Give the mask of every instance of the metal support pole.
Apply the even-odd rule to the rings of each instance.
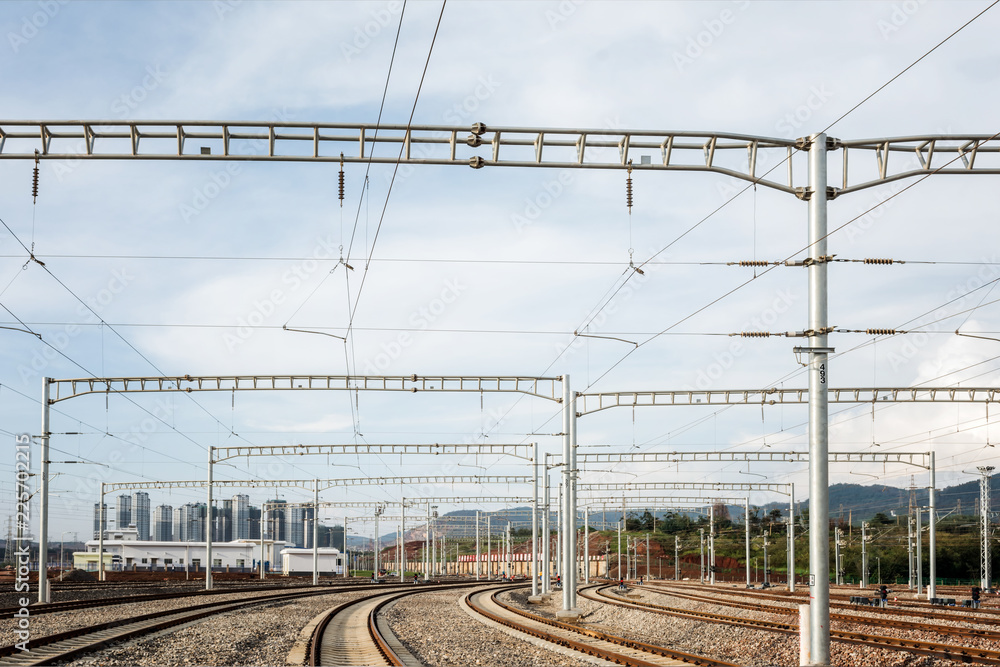
[[[829,462],[828,399],[827,246],[827,137],[824,132],[810,137],[809,158],[809,223],[808,228],[809,258],[812,262],[808,267],[808,330],[811,334],[809,356],[809,427],[810,507],[810,656],[813,664],[824,667],[830,664],[829,601]]]
[[[768,553],[767,549],[769,545],[766,532],[764,533],[763,540],[763,557],[764,563],[763,581],[766,585],[770,586],[769,575],[769,568]]]
[[[746,572],[746,585],[748,589],[751,585],[750,572],[750,532],[749,509],[749,497],[745,501],[745,558],[746,564],[745,568]]]
[[[564,533],[563,528],[564,524],[563,513],[563,484],[561,480],[558,485],[557,498],[557,522],[556,531],[557,535],[556,544],[556,556],[554,559],[555,575],[559,576],[563,575],[564,556],[563,551]]]
[[[532,581],[531,596],[538,596],[538,503],[539,499],[538,489],[540,481],[539,468],[539,446],[536,441],[533,445],[533,490],[532,513],[532,530],[530,575]]]
[[[623,520],[618,521],[618,536],[617,559],[617,568],[619,579],[625,579],[622,573],[621,564],[621,546],[622,528]]]
[[[907,549],[908,555],[908,587],[911,591],[914,587],[915,573],[914,560],[913,527],[913,518],[912,514],[907,517],[908,537]]]
[[[787,580],[789,592],[795,592],[795,536],[794,538],[795,517],[794,484],[790,484],[789,517],[787,532],[788,545],[787,549],[788,569],[788,575]]]
[[[491,519],[491,515],[487,514],[487,580],[492,580],[493,573],[492,560],[492,540]]]
[[[915,534],[916,544],[915,558],[916,568],[916,590],[918,596],[923,591],[922,548],[922,508],[918,505],[916,509]]]
[[[565,440],[564,449],[566,454],[567,470],[567,499],[565,532],[566,532],[566,564],[564,592],[564,610],[575,610],[578,571],[577,562],[577,474],[577,429],[576,396],[570,389],[570,376],[566,373],[563,378],[564,404],[569,416],[568,436]]]
[[[260,579],[264,581],[265,577],[264,562],[265,558],[264,547],[264,528],[266,524],[268,509],[267,511],[266,502],[261,514],[261,518],[259,522],[260,548],[260,556],[259,560],[260,574]],[[345,554],[346,552],[346,521],[345,523]]]
[[[648,578],[650,574],[650,560],[649,539],[649,535],[647,532],[646,537],[646,569],[645,576]]]
[[[675,574],[674,581],[680,581],[679,573],[680,575],[679,560],[679,537],[675,534]]]
[[[551,546],[550,515],[550,491],[548,465],[549,453],[546,453],[544,459],[544,479],[543,498],[544,514],[542,520],[542,530],[544,537],[542,547],[542,595],[548,595],[551,591],[551,554],[550,550]]]
[[[714,524],[714,504],[710,508],[709,542],[708,544],[709,562],[709,579],[711,585],[715,585],[716,581],[715,574],[715,548],[714,539],[715,535]]]
[[[399,579],[400,583],[404,583],[405,579],[406,563],[405,534],[405,512],[406,508],[405,497],[401,496],[401,511],[400,536],[397,542],[397,550],[399,553]]]
[[[506,538],[505,561],[505,573],[508,579],[512,578],[513,574],[512,569],[512,553],[511,524],[508,520],[506,527]]]
[[[561,552],[562,558],[561,569],[563,596],[562,610],[567,611],[572,609],[574,601],[572,594],[572,583],[575,579],[574,570],[575,541],[572,536],[574,532],[572,525],[574,519],[573,515],[571,486],[572,450],[572,413],[573,409],[570,377],[567,373],[562,376],[563,400],[563,460],[564,466],[562,471],[563,487],[562,510],[562,539]]]
[[[319,481],[317,478],[314,482],[313,524],[312,539],[313,543],[313,585],[316,586],[319,582],[319,569],[318,546],[318,523],[319,501],[318,497],[319,487]]]
[[[930,468],[929,472],[930,476],[929,495],[929,515],[928,519],[929,523],[929,577],[927,593],[928,599],[936,597],[936,505],[935,497],[936,495],[935,489],[936,487],[935,452],[930,451]]]
[[[589,536],[589,509],[584,509],[584,563],[583,567],[584,575],[584,584],[586,585],[590,583],[590,569]]]
[[[209,445],[208,454],[207,506],[206,504],[205,529],[206,551],[206,569],[205,590],[212,590],[212,529],[213,483],[214,451],[214,447]]]
[[[43,383],[41,438],[40,516],[39,539],[38,603],[50,603],[50,592],[47,569],[48,539],[49,488],[50,444],[50,390],[51,378],[45,377]]]
[[[989,591],[991,580],[991,550],[989,525],[990,509],[990,479],[995,466],[977,466],[977,470],[981,473],[980,486],[980,503],[981,557],[981,580],[980,587],[985,591]]]
[[[480,511],[476,510],[475,541],[476,562],[475,571],[476,580],[479,581],[481,574],[481,560],[480,537]]]
[[[423,575],[426,581],[430,577],[429,563],[429,548],[430,542],[431,520],[430,504],[429,501],[426,505],[426,518],[424,543],[423,566]]]
[[[101,482],[99,507],[98,512],[101,517],[99,521],[98,554],[98,581],[105,581],[105,573],[103,553],[104,551],[104,534],[106,531],[105,525],[106,518],[104,504],[105,506],[105,482]]]
[[[867,588],[868,584],[868,575],[867,532],[868,522],[862,522],[862,562],[861,569],[860,588],[863,589]]]
[[[837,585],[841,585],[843,583],[842,578],[840,564],[841,566],[841,529],[836,526],[834,534],[835,558],[834,566],[835,568],[835,581]]]
[[[699,528],[700,543],[699,547],[700,553],[700,583],[704,585],[705,575],[705,566],[704,543],[704,528]]]

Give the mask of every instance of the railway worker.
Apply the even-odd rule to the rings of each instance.
[[[972,607],[977,609],[980,608],[980,600],[981,588],[977,586],[973,586],[971,590],[972,603]]]
[[[886,586],[882,585],[879,590],[880,592],[880,602],[882,607],[886,607],[887,603],[888,591]]]

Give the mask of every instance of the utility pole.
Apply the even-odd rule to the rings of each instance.
[[[715,535],[714,524],[714,503],[710,508],[709,542],[708,548],[709,554],[709,562],[710,584],[714,586],[716,582],[716,569],[715,546],[714,539]]]
[[[675,578],[674,576],[675,581],[680,581],[679,573],[680,575],[679,560],[679,538],[675,533]]]
[[[703,584],[705,583],[705,566],[704,543],[704,528],[699,528],[700,542],[700,583]]]
[[[915,578],[913,533],[914,519],[912,513],[912,505],[911,507],[911,511],[907,519],[908,537],[907,541],[908,561],[908,587],[911,591],[914,587]]]
[[[622,525],[623,521],[618,521],[618,544],[617,553],[617,568],[619,579],[623,579],[624,577],[622,573],[621,564],[621,551]]]
[[[868,587],[868,562],[867,545],[868,539],[867,534],[868,522],[862,522],[862,559],[860,583],[860,588],[864,589]]]
[[[991,574],[990,570],[991,562],[990,527],[990,479],[995,466],[980,466],[976,468],[981,474],[980,484],[981,546],[981,588],[989,591],[991,580]]]

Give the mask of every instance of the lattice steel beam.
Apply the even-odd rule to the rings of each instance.
[[[533,482],[533,477],[525,476],[414,476],[410,477],[372,477],[366,478],[303,480],[212,480],[212,487],[284,488],[300,488],[312,490],[318,480],[320,490],[341,487],[375,485],[383,486],[421,484],[529,484]],[[116,482],[105,483],[106,492],[115,490],[161,488],[203,488],[209,485],[206,480],[182,480],[178,481]]]
[[[749,405],[808,404],[808,389],[769,388],[765,389],[699,390],[582,393],[577,395],[578,417],[614,407],[642,407],[751,404]],[[936,387],[928,388],[832,388],[828,390],[830,403],[864,403],[895,402],[920,403],[986,403],[1000,401],[1000,388],[986,387],[973,388]]]
[[[422,391],[445,392],[520,393],[561,402],[559,377],[480,376],[378,376],[310,375],[220,376],[186,376],[55,379],[51,379],[52,404],[87,394],[110,393],[275,390],[324,390],[417,392]]]
[[[806,463],[810,460],[808,452],[726,452],[694,451],[678,452],[615,453],[578,453],[577,458],[579,463],[656,463],[707,462],[738,462],[736,461]],[[829,452],[828,459],[830,463],[897,463],[930,469],[930,452]]]
[[[672,502],[692,505],[698,507],[703,507],[721,502],[726,503],[743,503],[747,497],[726,497],[714,496],[710,497],[690,496],[644,496],[636,499],[624,498],[627,508],[631,502],[634,506],[640,507],[644,504],[648,506],[652,503],[665,502]],[[612,508],[615,504],[620,508],[623,502],[623,496],[592,496],[585,498],[580,498],[581,502],[594,503],[603,503]]]
[[[618,490],[627,491],[660,490],[751,491],[769,491],[788,495],[792,484],[782,483],[696,482],[598,482],[596,483],[580,483],[576,486],[580,492]]]
[[[285,456],[339,454],[347,452],[362,454],[457,454],[506,455],[529,460],[532,444],[481,443],[477,444],[375,444],[364,443],[358,444],[312,445],[237,446],[212,448],[217,456],[212,460],[219,462],[234,458],[254,456]]]
[[[101,159],[316,162],[397,163],[483,167],[516,167],[624,169],[630,165],[637,170],[715,172],[805,198],[810,195],[802,177],[810,141],[716,132],[509,127],[505,126],[391,125],[206,121],[54,120],[50,121],[0,120],[0,159],[34,159],[36,151],[42,159],[74,160]],[[829,198],[899,179],[928,174],[1000,174],[1000,143],[994,135],[939,135],[851,140],[827,139],[827,151],[842,150],[841,187],[829,187]],[[849,158],[860,153],[866,159],[858,169]]]
[[[464,497],[436,497],[414,498],[411,506],[408,498],[407,502],[407,506],[420,507],[428,503],[441,505],[452,504],[492,504],[515,503],[530,503],[534,500],[530,497],[512,496],[466,496]]]

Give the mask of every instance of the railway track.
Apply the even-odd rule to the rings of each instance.
[[[115,597],[69,600],[30,606],[32,616],[123,604],[167,600],[188,597],[207,597],[248,592],[284,592],[309,589],[317,590],[311,583],[292,586],[277,586],[273,585],[223,588],[189,590],[166,593],[150,593]],[[355,590],[385,589],[400,586],[400,583],[384,584],[355,583],[322,587],[328,592],[335,592]],[[0,607],[0,617],[8,617],[18,612],[20,607]]]
[[[161,611],[76,629],[32,639],[28,644],[28,651],[21,651],[13,645],[0,647],[0,666],[12,665],[23,666],[48,664],[71,659],[79,655],[103,649],[114,643],[216,615],[250,607],[341,592],[345,590],[326,587],[320,590],[272,592],[268,595],[262,595],[247,599],[207,602],[179,609]]]
[[[910,652],[950,660],[995,665],[1000,665],[1000,651],[969,647],[830,629],[831,640],[874,648],[884,648]],[[588,599],[626,607],[630,607],[672,616],[789,634],[798,634],[798,625],[794,623],[784,623],[728,616],[720,614],[680,609],[643,601],[626,601],[607,593],[611,586],[602,585],[580,590],[579,595]]]
[[[982,607],[975,610],[968,609],[949,611],[952,609],[933,605],[926,601],[918,600],[895,601],[892,606],[883,608],[873,607],[878,613],[921,616],[927,618],[947,618],[957,620],[969,618],[971,614],[1000,617],[1000,609],[989,607]],[[780,590],[750,590],[734,588],[726,594],[759,599],[769,599],[798,604],[808,603],[808,591],[792,593]],[[832,592],[831,597],[831,608],[850,609],[856,607],[848,601],[855,593],[842,593]],[[648,582],[652,585],[665,586],[675,588],[686,588],[694,590],[704,590],[704,585],[696,583],[664,582]],[[873,598],[879,597],[877,591],[858,589],[859,592]],[[1000,618],[978,620],[982,623],[996,624]],[[960,599],[963,593],[950,593]],[[944,592],[939,594],[940,598],[945,596]]]
[[[470,592],[464,599],[464,604],[475,613],[508,627],[555,644],[623,665],[647,666],[652,665],[688,665],[734,667],[732,663],[712,659],[658,646],[643,643],[578,625],[561,622],[534,614],[504,603],[498,597],[500,593],[524,586],[508,586]]]
[[[943,635],[970,638],[977,638],[1000,642],[1000,630],[950,626],[912,621],[889,617],[872,617],[853,614],[830,613],[830,620],[845,623],[931,632]],[[797,616],[798,609],[757,602],[743,602],[678,591],[669,587],[657,586],[648,586],[649,590],[679,598],[771,614]],[[997,627],[993,619],[978,619],[956,615],[938,615],[931,618],[986,624],[993,628]],[[873,610],[877,613],[881,608],[865,608],[866,611]],[[922,618],[927,614],[919,613]]]
[[[393,640],[391,634],[380,620],[379,612],[391,603],[406,595],[440,588],[402,593],[383,593],[344,603],[326,612],[314,631],[310,643],[308,664],[312,666],[327,665],[385,665],[394,666],[420,664],[397,642]]]

